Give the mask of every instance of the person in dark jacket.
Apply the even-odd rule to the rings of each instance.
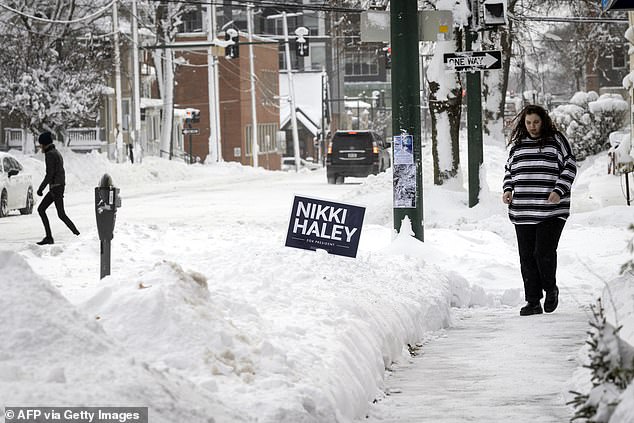
[[[63,158],[53,143],[53,138],[51,132],[44,132],[39,135],[38,141],[45,155],[46,174],[37,191],[38,196],[42,196],[44,189],[48,184],[49,190],[42,200],[38,208],[38,212],[42,220],[45,230],[46,236],[40,241],[36,243],[39,245],[54,244],[49,221],[46,214],[46,209],[54,202],[58,216],[75,235],[79,235],[80,233],[74,224],[66,214],[64,208],[65,174]]]
[[[555,126],[545,109],[536,105],[528,105],[518,114],[510,138],[511,147],[505,169],[502,201],[509,206],[509,218],[515,226],[519,252],[521,273],[523,278],[526,304],[520,311],[521,316],[553,312],[557,307],[559,299],[559,289],[556,283],[557,253],[557,246],[567,218],[570,212],[570,198],[571,188],[577,171],[575,156],[569,143],[565,137]],[[545,297],[543,311],[540,302],[544,291]]]

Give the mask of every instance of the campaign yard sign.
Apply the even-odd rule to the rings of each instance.
[[[324,249],[327,253],[351,257],[356,257],[365,211],[364,207],[299,196],[295,195],[289,224],[285,246],[311,250]]]

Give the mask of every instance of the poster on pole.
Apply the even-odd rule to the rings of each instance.
[[[413,145],[413,136],[405,134],[403,135],[397,135],[393,137],[393,144],[394,158],[393,162],[395,165],[406,164],[414,164]]]
[[[365,211],[364,207],[295,195],[293,203],[287,234],[285,246],[290,247],[311,250],[323,249],[330,253],[355,258],[357,252]]]
[[[413,136],[408,134],[402,134],[393,136],[393,204],[394,208],[416,208],[416,167],[414,159],[413,146]]]

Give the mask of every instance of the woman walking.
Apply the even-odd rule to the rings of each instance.
[[[502,201],[509,206],[509,217],[515,228],[517,238],[521,270],[524,286],[526,305],[519,310],[522,316],[552,312],[557,308],[559,291],[556,281],[557,255],[557,248],[560,237],[570,210],[570,192],[577,171],[575,156],[568,141],[562,133],[557,130],[546,110],[538,105],[527,105],[516,118],[509,142],[511,146],[505,169]],[[545,296],[543,311],[540,301],[544,292]]]

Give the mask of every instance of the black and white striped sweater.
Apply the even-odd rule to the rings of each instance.
[[[563,135],[559,133],[555,136],[546,139],[543,146],[539,145],[538,139],[525,138],[511,147],[505,169],[503,188],[504,192],[511,191],[513,195],[509,210],[509,218],[515,224],[536,224],[548,218],[557,217],[565,219],[569,216],[570,206],[570,192],[577,170],[575,156],[569,143]],[[549,196],[554,190],[562,198],[558,205],[547,202]]]

